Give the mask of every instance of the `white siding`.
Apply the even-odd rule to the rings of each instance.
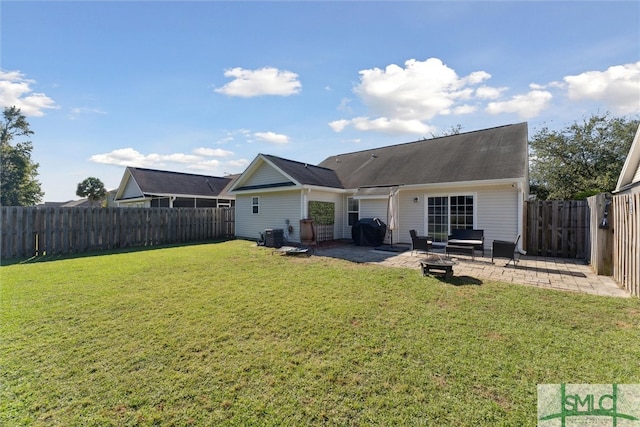
[[[252,214],[252,197],[256,197],[256,195],[236,195],[236,217],[235,221],[236,227],[236,236],[240,238],[245,238],[253,240],[257,240],[265,229],[281,229],[285,230],[285,236],[289,242],[299,242],[299,223],[301,211],[301,190],[291,191],[292,192],[263,193],[258,196],[260,201],[258,214]],[[289,220],[289,224],[292,228],[292,233],[288,233],[288,226],[285,220]]]
[[[633,183],[640,182],[640,164],[639,164],[633,177],[631,182]]]
[[[478,191],[477,212],[477,223],[476,228],[485,230],[485,249],[490,249],[493,240],[501,240],[514,241],[518,234],[518,191],[514,188],[507,186],[500,188],[486,189]],[[522,242],[523,236],[520,237]]]
[[[383,199],[360,199],[360,218],[379,218],[382,222],[387,223],[387,198]]]
[[[436,192],[425,193],[419,190],[409,190],[401,191],[399,195],[399,229],[394,234],[394,243],[410,243],[409,229],[415,229],[419,235],[425,235],[427,228],[426,218],[427,206],[427,198],[431,196],[458,195],[464,194],[475,195],[475,229],[484,229],[485,243],[485,249],[490,249],[493,240],[514,240],[518,234],[518,191],[509,185],[499,186],[467,188],[452,187],[448,189],[440,189]],[[419,199],[414,204],[414,198]]]
[[[243,185],[244,186],[264,185],[287,182],[292,182],[282,174],[267,163],[262,163],[258,168],[249,178]]]
[[[150,207],[150,200],[141,200],[143,201],[137,200],[139,201],[127,202],[128,201],[119,202],[118,206],[121,207],[127,207],[142,208],[146,208]]]
[[[415,229],[419,235],[426,235],[426,216],[424,195],[422,192],[408,191],[399,193],[399,229],[393,234],[394,243],[405,243],[410,244],[411,240],[409,230]],[[418,199],[416,204],[413,200],[417,197]]]
[[[127,181],[127,183],[120,199],[125,199],[142,197],[143,195],[134,179],[131,176]]]

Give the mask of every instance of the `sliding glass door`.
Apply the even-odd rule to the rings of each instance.
[[[452,229],[474,229],[474,215],[475,199],[473,195],[456,195],[454,196],[436,196],[427,198],[427,223],[428,235],[432,237],[435,242],[443,243],[447,241],[447,237]]]
[[[449,214],[448,197],[428,197],[428,235],[432,238],[434,242],[446,242],[449,228]]]

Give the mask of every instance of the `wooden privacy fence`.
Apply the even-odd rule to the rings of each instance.
[[[587,257],[586,248],[586,242],[588,238],[589,220],[589,213],[587,200],[573,201],[555,201],[536,201],[528,202],[527,208],[526,247],[527,253],[531,255],[570,258],[583,258]]]
[[[611,227],[613,227],[613,278],[634,296],[640,296],[640,194],[614,195],[612,202],[612,216]]]
[[[192,242],[234,237],[235,217],[234,208],[59,208],[25,207],[0,207],[1,234],[0,255],[3,259],[88,252],[121,248]]]
[[[599,275],[604,275],[611,276],[613,265],[613,231],[611,213],[612,209],[610,203],[609,195],[602,193],[588,198],[587,201],[589,209],[589,226],[588,230],[589,234],[586,244],[586,258],[589,262],[594,272]],[[607,212],[607,225],[601,227],[601,223],[605,217],[605,212]]]

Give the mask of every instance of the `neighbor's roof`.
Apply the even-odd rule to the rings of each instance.
[[[226,190],[231,182],[233,177],[218,177],[177,172],[148,169],[133,167],[128,167],[127,170],[138,185],[143,194],[152,195],[183,195],[209,197],[218,197],[222,194],[226,194]],[[230,197],[226,195],[223,197]]]
[[[334,171],[345,189],[362,187],[459,182],[483,180],[512,179],[527,177],[528,157],[528,136],[527,123],[521,123],[443,137],[331,156],[318,165]]]

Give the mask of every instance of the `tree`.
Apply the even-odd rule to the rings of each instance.
[[[31,206],[40,202],[44,194],[37,179],[39,165],[31,160],[32,143],[28,140],[13,143],[16,138],[23,137],[27,138],[33,134],[26,119],[19,108],[13,107],[4,108],[3,116],[0,120],[0,206]]]
[[[460,124],[456,124],[458,125],[453,125],[448,129],[442,131],[438,133],[431,132],[431,138],[423,137],[422,141],[423,140],[431,139],[449,136],[456,135],[460,134],[462,130],[462,125]]]
[[[90,177],[78,184],[77,188],[76,195],[80,197],[86,197],[90,202],[92,206],[94,202],[102,200],[106,196],[107,192],[101,180],[94,177]]]
[[[614,190],[621,170],[639,124],[640,120],[610,117],[608,112],[603,115],[594,115],[580,123],[576,122],[561,130],[555,131],[545,127],[536,133],[530,143],[531,166],[530,170],[531,184],[531,192],[536,194],[539,199],[580,199],[596,194]]]

